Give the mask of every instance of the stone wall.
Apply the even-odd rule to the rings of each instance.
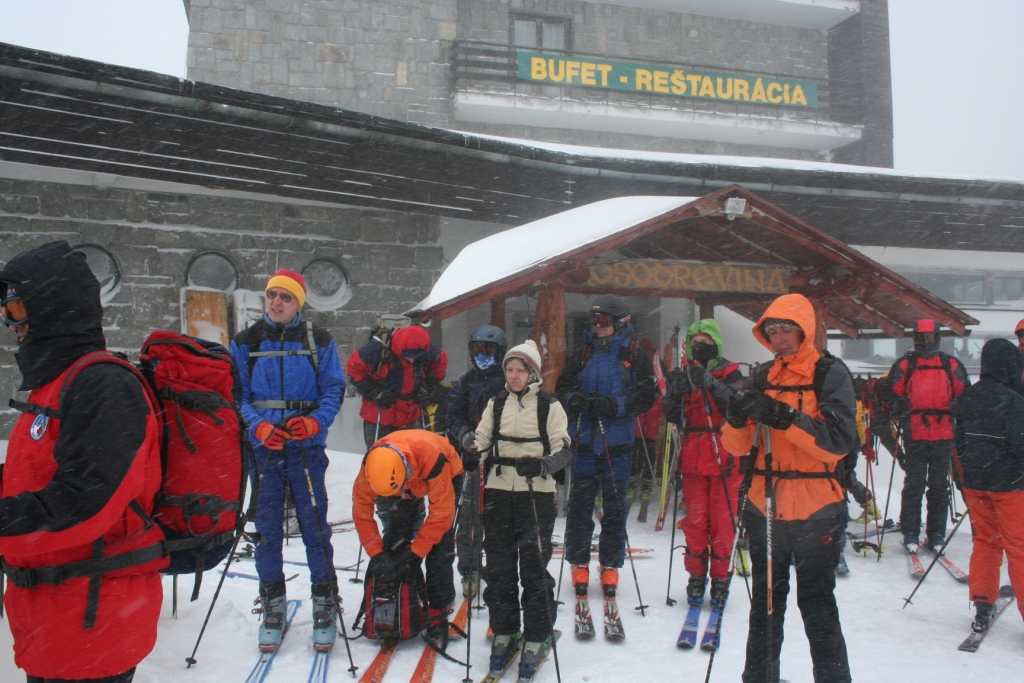
[[[452,103],[454,84],[450,63],[450,47],[455,39],[509,44],[511,14],[528,13],[572,18],[571,50],[631,60],[655,60],[717,69],[748,71],[819,80],[823,93],[828,92],[828,35],[822,31],[575,0],[191,0],[187,78],[252,91],[325,104],[385,117],[483,133],[590,146],[671,152],[818,159],[823,155],[811,151],[749,145],[589,131],[464,122],[455,120]],[[688,109],[735,114],[774,115],[774,109],[752,105],[694,100],[685,102]],[[827,108],[802,112],[786,110],[786,117],[829,117]],[[584,100],[605,95],[601,91],[585,92],[581,89],[570,96]]]
[[[282,267],[300,271],[312,258],[327,258],[341,265],[349,277],[353,294],[351,300],[333,312],[304,309],[309,318],[333,333],[343,360],[366,339],[368,329],[380,312],[402,312],[426,296],[443,266],[438,219],[411,214],[255,200],[120,189],[0,178],[0,265],[25,250],[53,240],[65,239],[73,246],[84,243],[100,244],[114,256],[121,272],[121,282],[105,303],[104,327],[109,347],[136,352],[147,334],[157,328],[180,330],[180,294],[188,262],[195,254],[212,249],[226,254],[238,267],[241,288],[261,291],[269,274]],[[17,415],[5,405],[20,381],[12,356],[17,347],[13,333],[3,329],[0,333],[0,439],[6,438]]]

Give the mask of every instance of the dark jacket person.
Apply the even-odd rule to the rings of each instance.
[[[62,240],[16,255],[0,272],[0,288],[5,324],[19,334],[19,349],[16,358],[23,380],[20,390],[32,392],[16,407],[24,411],[11,433],[0,489],[0,552],[4,557],[8,581],[5,603],[14,640],[15,662],[28,673],[29,681],[103,678],[122,683],[132,680],[135,667],[154,647],[162,598],[159,569],[167,565],[165,558],[111,572],[58,581],[45,568],[150,547],[164,539],[158,526],[148,526],[133,507],[149,512],[161,483],[159,427],[139,380],[129,369],[104,361],[79,368],[77,362],[86,354],[105,350],[99,285],[82,255]],[[62,395],[66,377],[73,376]]]
[[[977,613],[975,628],[981,632],[987,628],[1000,583],[1000,569],[1004,551],[1008,559],[1009,577],[1016,596],[1024,596],[1024,385],[1022,381],[1024,354],[1005,338],[987,341],[982,349],[980,382],[966,389],[954,404],[955,434],[964,497],[971,511],[973,547],[970,564],[970,589]],[[1018,598],[1018,608],[1024,616],[1024,606]]]

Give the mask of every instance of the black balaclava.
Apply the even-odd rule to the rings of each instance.
[[[694,360],[700,363],[701,366],[706,368],[709,362],[719,357],[719,349],[717,344],[709,344],[701,342],[691,342],[691,354]]]
[[[77,359],[86,353],[104,349],[106,345],[102,327],[103,310],[100,299],[100,285],[88,266],[84,253],[72,251],[67,241],[57,241],[23,252],[12,258],[0,272],[0,281],[12,283],[23,300],[29,318],[28,331],[15,356],[23,378],[20,390],[26,391],[41,387],[57,378]]]

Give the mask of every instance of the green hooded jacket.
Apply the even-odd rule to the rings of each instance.
[[[688,327],[686,334],[686,355],[689,360],[693,362],[692,349],[692,338],[696,335],[701,333],[706,334],[712,338],[718,349],[718,356],[708,364],[707,370],[715,370],[719,365],[723,358],[723,338],[721,330],[714,319],[707,318],[697,321]]]

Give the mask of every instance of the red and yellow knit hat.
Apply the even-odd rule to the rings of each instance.
[[[268,281],[265,288],[265,291],[275,288],[283,289],[295,296],[300,308],[303,306],[306,296],[306,289],[304,277],[300,274],[293,271],[281,268]]]

